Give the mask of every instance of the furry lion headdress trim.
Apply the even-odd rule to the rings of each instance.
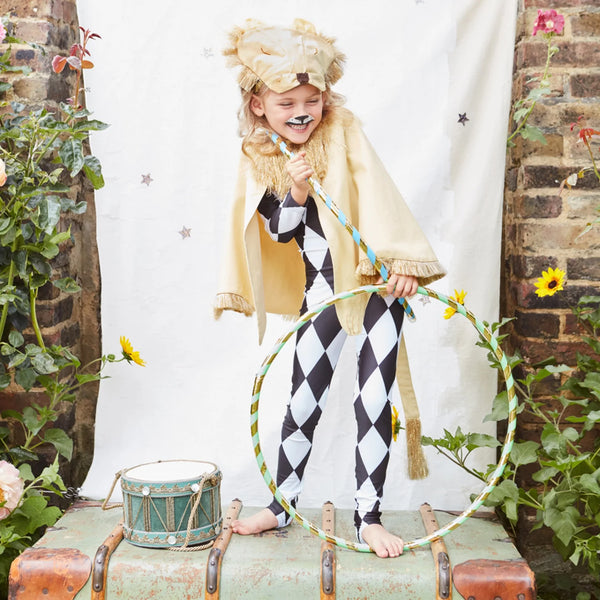
[[[222,53],[228,57],[228,67],[241,67],[238,79],[240,86],[247,91],[257,91],[261,83],[276,93],[282,93],[306,83],[312,84],[321,91],[336,83],[342,76],[345,57],[334,45],[335,39],[319,34],[310,22],[297,18],[289,28],[266,25],[250,18],[243,26],[235,28],[229,35],[230,45]]]

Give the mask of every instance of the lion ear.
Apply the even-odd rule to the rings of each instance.
[[[304,20],[305,19],[296,18],[293,23],[292,28],[302,33],[307,33],[317,35],[317,31],[314,25],[308,21]]]

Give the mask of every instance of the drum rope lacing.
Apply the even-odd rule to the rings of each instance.
[[[262,453],[258,429],[258,412],[260,395],[264,378],[278,353],[297,330],[328,307],[342,300],[365,293],[383,293],[386,289],[386,284],[364,286],[334,295],[300,317],[285,334],[278,339],[271,352],[263,362],[254,380],[251,409],[251,432],[256,460],[264,480],[274,497],[282,506],[287,513],[313,534],[328,542],[350,550],[365,552],[374,551],[366,544],[353,542],[328,534],[300,514],[281,493],[269,471]],[[506,384],[509,409],[507,429],[501,455],[496,467],[490,476],[484,488],[472,502],[468,508],[444,526],[424,537],[405,542],[404,551],[423,546],[443,537],[462,524],[478,510],[498,483],[504,471],[514,442],[517,412],[517,400],[511,368],[502,349],[489,329],[461,304],[451,298],[419,285],[417,293],[441,301],[469,320],[492,351],[500,364]],[[311,176],[307,181],[318,196],[334,214],[364,252],[385,281],[387,281],[387,269],[366,244],[358,232],[338,208],[316,180]],[[274,133],[267,132],[275,145],[289,158],[294,157],[282,139]],[[399,299],[410,320],[414,320],[414,314],[406,299]]]
[[[214,543],[214,539],[205,543],[188,547],[193,524],[193,520],[200,503],[206,480],[210,478],[213,474],[204,473],[198,482],[198,491],[191,497],[196,497],[188,519],[186,535],[185,541],[181,547],[169,547],[168,550],[182,552],[188,552],[201,551],[210,548]],[[117,483],[127,469],[123,469],[115,474],[111,487],[107,496],[102,503],[102,510],[108,510],[123,507],[123,502],[115,503],[109,506],[108,504],[113,493]]]

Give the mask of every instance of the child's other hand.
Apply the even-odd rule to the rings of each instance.
[[[392,295],[396,298],[405,297],[409,298],[417,293],[418,284],[418,280],[415,276],[403,275],[392,273],[389,278],[386,286],[386,290],[388,294]],[[383,283],[381,277],[378,283]]]
[[[286,166],[287,171],[291,178],[293,183],[291,189],[292,198],[300,205],[304,205],[308,196],[310,188],[307,179],[312,176],[314,172],[306,160],[306,152],[300,152],[289,160]]]

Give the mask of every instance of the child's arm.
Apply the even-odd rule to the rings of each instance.
[[[305,158],[306,152],[300,152],[289,160],[286,166],[287,171],[293,181],[290,192],[292,197],[296,203],[302,206],[305,204],[309,194],[310,186],[306,179],[312,176],[314,172],[308,163]]]

